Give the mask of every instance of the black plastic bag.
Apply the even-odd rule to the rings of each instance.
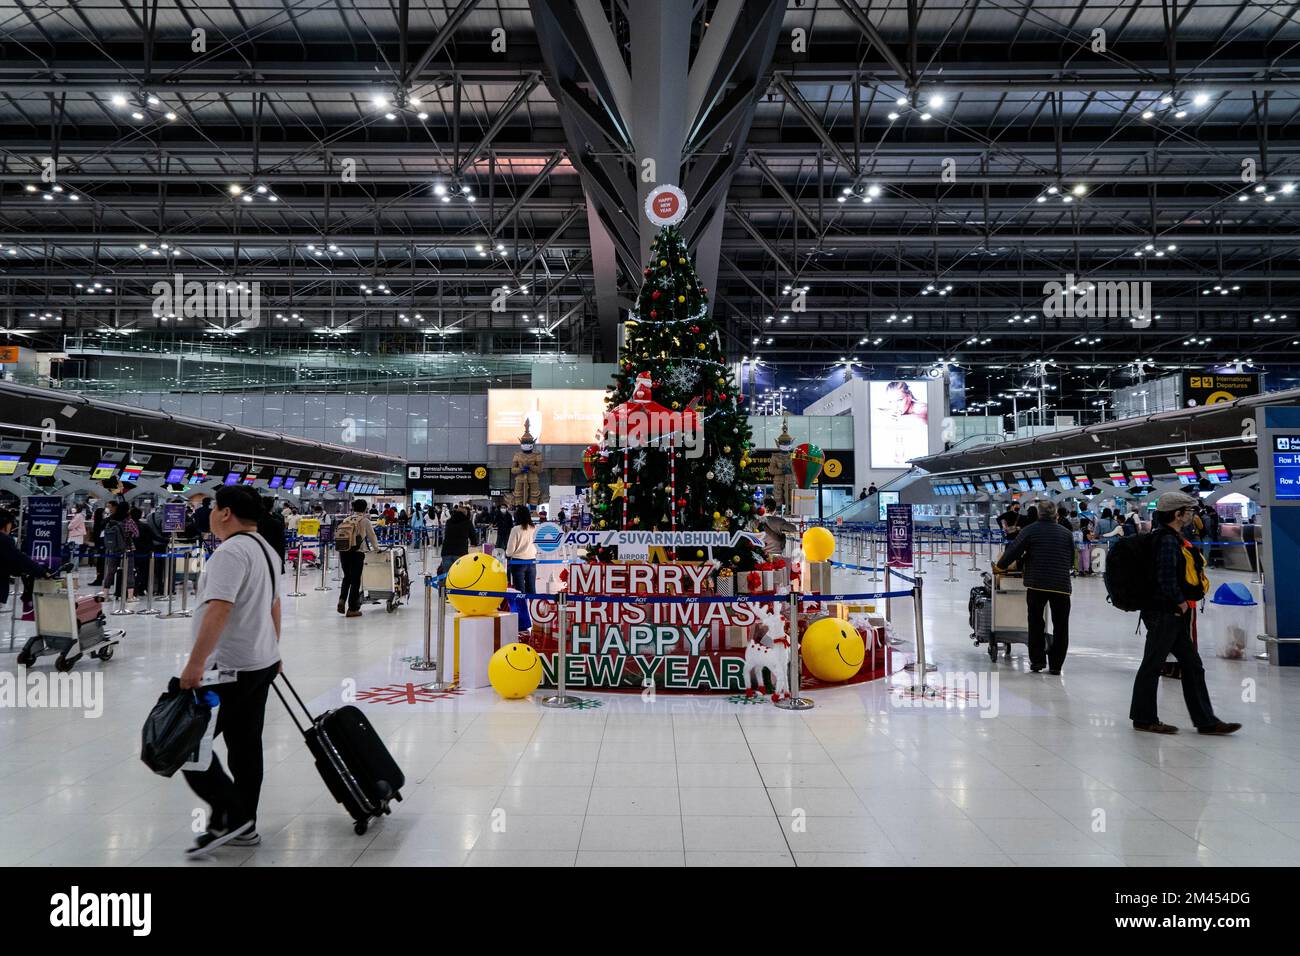
[[[178,680],[173,679],[144,722],[142,730],[141,759],[153,772],[170,778],[186,763],[192,759],[202,740],[213,710],[197,691],[180,689]]]

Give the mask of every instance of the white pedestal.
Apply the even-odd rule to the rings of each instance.
[[[489,686],[487,669],[490,658],[499,647],[518,640],[518,616],[512,611],[479,617],[465,617],[457,613],[447,622],[443,653],[447,655],[448,672],[462,689],[475,689]]]

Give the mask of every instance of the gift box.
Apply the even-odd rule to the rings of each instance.
[[[444,637],[442,653],[446,654],[448,663],[447,672],[453,674],[455,685],[466,690],[490,686],[487,674],[488,661],[500,647],[518,640],[518,615],[510,610],[485,616],[467,617],[459,613],[455,614]]]
[[[828,562],[808,562],[805,574],[802,579],[804,593],[814,593],[823,594],[834,593],[832,578],[833,566]]]
[[[716,582],[716,594],[720,596],[734,596],[736,592],[737,577],[727,569],[719,573]]]
[[[748,643],[749,639],[749,633],[750,628],[738,625],[724,625],[724,647],[729,650],[744,649]]]

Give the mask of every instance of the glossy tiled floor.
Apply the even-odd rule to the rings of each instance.
[[[273,698],[266,733],[268,769],[259,822],[265,843],[255,850],[226,850],[205,864],[181,860],[197,804],[181,780],[153,777],[137,760],[140,721],[189,648],[188,621],[115,618],[129,633],[117,659],[106,665],[82,662],[78,673],[103,672],[104,715],[94,719],[70,709],[0,709],[0,863],[30,865],[447,865],[590,864],[1173,865],[1300,865],[1300,673],[1254,661],[1221,661],[1205,643],[1211,692],[1220,716],[1246,724],[1237,738],[1208,738],[1189,733],[1177,682],[1163,682],[1162,717],[1185,728],[1179,737],[1160,738],[1134,733],[1125,716],[1140,644],[1131,616],[1110,609],[1098,579],[1077,581],[1071,654],[1063,677],[1029,674],[1021,646],[1011,662],[994,664],[966,638],[965,601],[973,572],[950,584],[938,567],[926,576],[926,625],[939,670],[930,680],[953,688],[959,674],[997,675],[974,699],[918,708],[884,683],[820,691],[815,709],[799,714],[705,698],[604,695],[597,710],[555,712],[528,701],[502,702],[488,689],[434,702],[364,704],[407,774],[406,800],[361,838],[318,780],[294,728]],[[401,660],[419,648],[420,606],[346,620],[333,613],[334,596],[310,589],[285,614],[285,667],[315,707],[330,706],[351,686],[361,690],[421,679]],[[901,634],[911,633],[907,608],[897,608]],[[0,670],[17,671],[12,655],[0,655]],[[870,589],[870,581],[843,581],[844,588]]]

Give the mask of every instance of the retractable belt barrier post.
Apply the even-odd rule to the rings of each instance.
[[[131,552],[123,552],[120,556],[117,572],[121,577],[121,583],[118,591],[116,607],[109,613],[113,615],[133,615],[137,612],[126,607],[127,580],[129,576],[130,558]],[[113,582],[109,582],[110,589]]]
[[[544,698],[541,702],[543,706],[554,708],[569,708],[581,702],[582,698],[567,693],[566,682],[568,630],[566,621],[567,613],[567,592],[562,590],[557,593],[556,609],[559,632],[558,649],[556,659],[556,694]]]
[[[802,711],[814,708],[814,700],[800,696],[801,662],[799,630],[800,610],[799,612],[800,593],[792,591],[789,597],[790,623],[788,635],[790,648],[789,656],[788,697],[773,703],[775,707],[787,710]]]
[[[153,601],[153,596],[155,580],[155,566],[156,560],[160,555],[151,552],[148,556],[148,560],[145,602],[146,608],[136,613],[140,615],[157,615],[161,613],[159,609],[154,608]]]
[[[294,575],[294,591],[286,596],[291,597],[301,597],[306,595],[300,588],[300,579],[303,547],[300,540],[298,546],[295,550]]]
[[[327,577],[329,562],[329,548],[327,547],[323,534],[318,537],[318,548],[320,560],[320,583],[314,590],[319,592],[331,590],[327,583]],[[301,544],[299,550],[301,554]]]
[[[16,586],[18,579],[10,578],[10,616],[9,639],[9,652],[13,651],[16,638],[17,606],[20,599],[19,594],[19,590]]]
[[[919,579],[914,584],[913,595],[916,660],[907,668],[913,670],[913,692],[923,695],[932,695],[936,692],[926,686],[926,673],[937,669],[936,665],[927,663],[923,619],[923,581]]]
[[[445,656],[443,651],[445,610],[444,597],[441,588],[435,588],[433,579],[426,576],[424,590],[423,627],[424,642],[423,646],[424,658],[411,663],[411,669],[418,671],[426,671],[439,670],[438,679],[424,687],[431,690],[444,690],[442,661]],[[433,625],[435,599],[438,603],[438,635],[439,645],[437,662],[432,657]]]
[[[181,590],[181,608],[170,616],[178,618],[188,618],[192,616],[192,612],[188,608],[189,573],[190,563],[194,553],[192,550],[179,552],[182,563],[181,580],[180,584]],[[201,544],[198,550],[203,553]]]
[[[978,571],[977,554],[976,530],[972,528],[969,531],[970,547],[972,563],[969,570],[974,571]]]

